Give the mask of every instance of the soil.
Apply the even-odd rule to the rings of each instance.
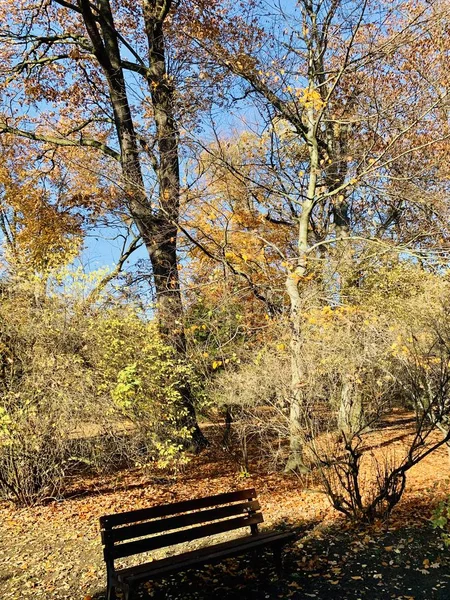
[[[0,599],[5,600],[49,599],[102,600],[105,594],[105,572],[97,520],[101,515],[250,487],[257,489],[268,529],[296,529],[297,540],[285,549],[284,574],[281,579],[276,576],[270,551],[257,556],[249,555],[147,584],[138,591],[138,598],[197,599],[219,597],[223,599],[349,599],[448,600],[450,596],[450,553],[430,523],[433,507],[450,493],[448,454],[446,449],[440,449],[410,470],[404,496],[388,522],[361,528],[346,521],[330,505],[314,478],[304,479],[269,471],[262,463],[252,465],[250,476],[245,477],[227,452],[215,445],[198,456],[194,456],[184,472],[176,475],[127,470],[108,477],[79,477],[73,480],[67,498],[49,500],[45,505],[19,509],[8,503],[0,504]],[[408,435],[408,420],[398,416],[386,423],[382,431],[374,432],[366,453],[386,451],[400,453],[405,451]]]

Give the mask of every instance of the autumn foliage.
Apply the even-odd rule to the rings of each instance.
[[[178,470],[208,444],[207,428],[224,422],[222,442],[244,477],[257,457],[274,469],[318,478],[334,507],[352,519],[371,521],[389,514],[404,492],[408,470],[450,440],[448,385],[450,330],[448,319],[449,10],[447,1],[352,2],[341,0],[281,4],[156,0],[101,2],[54,0],[36,3],[22,0],[0,7],[0,136],[1,322],[0,487],[4,496],[24,504],[63,494],[68,477],[84,469],[97,473],[132,466]],[[367,449],[369,437],[400,409],[415,416],[415,429],[407,452],[399,457],[372,455],[374,467],[369,469]],[[115,265],[97,274],[83,265],[93,237],[122,240],[114,252]]]

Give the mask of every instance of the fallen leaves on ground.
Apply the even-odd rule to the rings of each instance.
[[[124,471],[114,476],[74,481],[71,498],[32,508],[18,509],[6,504],[0,505],[0,597],[4,600],[99,600],[104,597],[106,579],[97,520],[101,515],[214,494],[246,487],[256,487],[262,505],[267,528],[299,527],[299,540],[286,549],[286,573],[281,581],[275,576],[271,553],[264,554],[256,565],[250,556],[173,577],[161,582],[150,582],[140,590],[143,597],[156,597],[161,594],[173,599],[206,598],[220,593],[221,598],[282,598],[355,599],[449,600],[450,583],[448,551],[444,550],[437,535],[431,529],[428,522],[433,502],[448,491],[448,468],[444,450],[419,464],[410,474],[407,493],[389,523],[389,531],[383,522],[362,530],[341,519],[328,505],[325,495],[318,490],[314,482],[267,471],[256,465],[251,476],[243,481],[229,456],[213,448],[194,458],[185,471],[177,476],[144,473],[138,470]]]

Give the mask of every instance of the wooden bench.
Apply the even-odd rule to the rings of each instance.
[[[238,555],[271,545],[279,574],[282,566],[281,550],[284,544],[294,537],[293,532],[259,532],[258,525],[264,521],[254,488],[229,493],[104,516],[100,518],[101,533],[107,570],[107,600],[116,599],[116,589],[121,589],[125,600],[129,600],[131,592],[141,583],[167,574],[221,561],[226,558]],[[115,560],[198,539],[238,529],[249,527],[251,534],[224,542],[211,545],[158,560],[118,570],[115,569]]]

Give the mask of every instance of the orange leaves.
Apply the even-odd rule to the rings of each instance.
[[[2,197],[2,208],[5,219],[4,225],[8,228],[7,248],[9,256],[33,269],[44,270],[70,261],[78,252],[81,239],[81,220],[77,215],[52,201],[51,193],[41,184],[42,176],[34,169],[25,150],[19,155],[15,147],[5,147],[0,164],[0,188],[3,192]],[[47,182],[47,187],[51,187],[51,182]]]
[[[207,281],[213,284],[203,291],[209,296],[220,286],[223,279],[228,279],[234,290],[245,288],[247,297],[261,289],[261,295],[273,294],[273,301],[281,306],[284,301],[286,271],[291,263],[295,267],[295,246],[296,228],[291,226],[291,217],[286,215],[285,199],[277,193],[277,184],[270,179],[276,177],[267,165],[267,152],[271,150],[269,136],[257,135],[248,129],[235,134],[226,136],[210,146],[202,157],[202,188],[197,195],[188,192],[189,211],[188,220],[189,228],[215,258],[205,257],[199,249],[192,249],[192,276],[195,281]],[[276,120],[277,135],[281,138],[284,130],[287,143],[292,144],[293,131],[289,124]],[[297,170],[299,157],[295,156]],[[313,277],[308,275],[305,280]]]

